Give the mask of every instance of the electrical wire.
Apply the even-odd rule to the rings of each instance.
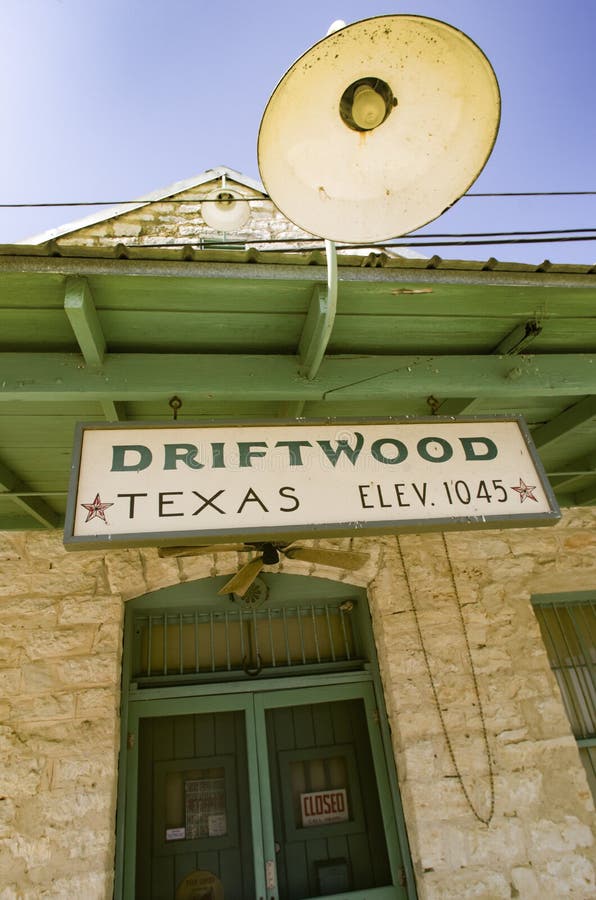
[[[396,249],[410,247],[428,248],[439,247],[484,246],[515,244],[534,244],[547,243],[584,242],[596,241],[596,234],[590,236],[535,238],[516,238],[450,241],[428,241],[408,240],[407,237],[397,239],[391,242],[356,244],[337,244],[337,249],[369,249],[373,248],[384,249]],[[302,252],[311,248],[299,248],[289,247],[286,252]],[[245,243],[254,244],[261,244],[259,240],[245,241]],[[285,243],[281,239],[278,243]]]
[[[71,207],[100,206],[143,205],[150,203],[167,203],[171,204],[200,203],[222,203],[219,198],[189,197],[184,199],[176,198],[138,198],[134,200],[110,200],[47,202],[13,203],[0,203],[0,209]],[[596,190],[587,190],[585,191],[547,191],[525,192],[470,192],[463,195],[460,199],[475,198],[541,197],[568,196],[596,196]],[[233,202],[249,202],[272,199],[265,193],[257,197],[233,196]]]
[[[493,245],[583,242],[596,241],[596,229],[571,229],[561,232],[503,232],[471,234],[416,235],[414,239],[407,235],[384,242],[350,243],[336,243],[337,250],[378,249],[396,249],[408,247],[430,248],[437,247],[481,246]],[[222,236],[219,240],[215,237],[190,239],[185,242],[164,242],[145,244],[126,244],[126,248],[183,248],[196,245],[202,249],[217,248],[244,249],[248,246],[264,247],[262,252],[275,251],[277,246],[283,245],[285,252],[306,252],[325,248],[318,237],[262,239],[250,237],[229,240]],[[579,236],[559,236],[565,234],[587,231],[591,233]],[[553,237],[532,237],[533,234],[553,234]],[[436,238],[467,238],[464,240],[436,240]],[[485,239],[468,239],[480,237]]]
[[[469,192],[462,196],[467,197],[478,198],[495,197],[541,197],[564,196],[591,196],[596,195],[596,191],[550,191],[548,192]]]
[[[528,230],[458,233],[435,233],[407,234],[390,240],[399,240],[400,246],[404,241],[421,240],[431,242],[435,239],[488,238],[494,239],[519,237],[523,238],[547,235],[554,235],[553,240],[559,241],[565,239],[558,236],[563,235],[587,234],[589,240],[596,236],[596,228],[534,230]],[[227,246],[244,246],[248,244],[274,244],[299,244],[310,243],[321,239],[316,236],[309,237],[259,238],[247,235],[243,238],[215,237],[200,238],[196,239],[205,244],[213,242],[219,244],[225,241]],[[187,246],[189,242],[161,242],[150,244],[155,247],[174,246]],[[367,247],[371,243],[363,244],[337,243],[337,247]],[[381,242],[381,246],[387,246],[388,242]]]
[[[364,249],[375,247],[382,249],[405,247],[457,247],[495,245],[582,242],[596,241],[596,228],[522,230],[489,232],[433,233],[406,235],[384,243],[370,242],[363,244],[337,244],[338,249]],[[126,245],[132,248],[136,246],[169,247],[183,247],[195,244],[207,247],[215,244],[220,245],[225,242],[226,247],[244,247],[248,244],[282,246],[289,252],[301,252],[308,249],[319,249],[311,244],[318,239],[306,237],[292,238],[257,239],[253,237],[234,239],[224,238],[198,239],[184,243],[174,242],[153,243],[149,245]],[[222,202],[217,198],[188,197],[183,199],[175,198],[98,201],[40,202],[24,203],[0,203],[0,209],[17,209],[98,206],[140,206],[152,203],[182,204],[195,203],[213,203]],[[596,196],[596,191],[549,191],[545,192],[498,192],[486,193],[472,192],[464,195],[461,199],[474,198],[541,197],[566,196]],[[234,202],[252,202],[271,199],[266,193],[259,197],[234,197]],[[287,247],[292,244],[300,244],[300,247]],[[307,248],[303,247],[306,242],[312,245]]]

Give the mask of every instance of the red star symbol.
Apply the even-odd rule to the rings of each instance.
[[[110,502],[108,503],[102,503],[99,494],[96,494],[95,498],[92,503],[86,503],[80,504],[89,511],[88,512],[85,522],[86,523],[95,518],[100,518],[107,524],[108,524],[105,513],[106,509],[114,504]]]
[[[526,498],[531,499],[538,503],[538,498],[536,498],[532,492],[533,492],[537,486],[527,485],[520,476],[519,482],[519,486],[511,486],[511,489],[519,493],[520,497],[520,502],[523,503]]]

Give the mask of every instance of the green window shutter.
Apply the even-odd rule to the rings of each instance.
[[[532,601],[539,624],[551,667],[559,685],[564,705],[572,727],[593,795],[596,800],[596,592],[578,592],[580,593],[535,596]]]

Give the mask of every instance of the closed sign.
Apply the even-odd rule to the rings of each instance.
[[[349,817],[346,789],[341,789],[313,792],[301,794],[301,803],[302,823],[303,827],[347,821]]]

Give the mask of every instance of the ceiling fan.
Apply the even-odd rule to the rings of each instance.
[[[369,559],[369,554],[358,551],[294,546],[294,543],[286,544],[270,542],[252,542],[211,545],[182,546],[161,548],[157,551],[160,557],[183,557],[233,551],[260,551],[259,555],[249,561],[217,592],[221,595],[232,593],[242,597],[264,567],[276,565],[280,562],[280,556],[326,566],[341,568],[352,571],[362,567]]]

